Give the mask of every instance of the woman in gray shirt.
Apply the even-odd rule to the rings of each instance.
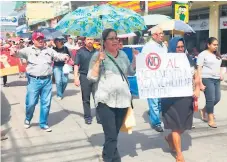
[[[94,82],[94,96],[98,114],[99,114],[101,122],[105,136],[105,141],[103,151],[103,158],[104,162],[113,162],[111,161],[120,162],[121,159],[117,149],[117,138],[125,116],[127,111],[127,108],[131,106],[131,96],[129,87],[126,79],[123,75],[127,76],[135,74],[135,58],[131,65],[130,62],[126,54],[122,51],[118,50],[119,42],[116,31],[112,29],[104,29],[102,36],[104,43],[104,50],[97,53],[92,56],[89,67],[88,76],[87,74],[88,79]],[[117,66],[121,69],[122,73],[120,71]]]
[[[223,78],[222,74],[221,73],[221,64],[222,60],[221,59],[221,55],[217,52],[218,46],[218,40],[213,37],[209,37],[207,45],[206,50],[205,50],[199,54],[197,61],[199,75],[201,79],[201,86],[204,91],[205,96],[206,100],[206,107],[201,110],[200,111],[202,120],[206,120],[206,112],[208,115],[208,125],[212,128],[217,128],[216,124],[215,124],[213,112],[214,111],[214,107],[220,100],[221,95],[220,90],[220,82]]]

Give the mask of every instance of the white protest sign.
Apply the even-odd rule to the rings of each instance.
[[[161,54],[153,53],[148,53],[146,54],[142,53],[137,56],[136,64],[136,71],[139,94],[139,98],[157,98],[176,97],[191,96],[193,95],[192,80],[192,71],[188,60],[186,54],[182,53],[159,53]]]

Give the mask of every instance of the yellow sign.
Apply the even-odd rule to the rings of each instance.
[[[34,3],[31,2],[29,3],[30,2],[26,3],[26,15],[28,19],[49,19],[54,18],[54,7],[50,5],[52,4],[50,3],[44,3],[40,2]]]
[[[189,8],[188,4],[175,4],[174,8],[175,6],[175,14],[174,18],[177,20],[181,20],[185,22],[186,23],[188,23],[189,19]]]

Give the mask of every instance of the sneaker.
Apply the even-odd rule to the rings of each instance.
[[[192,128],[193,129],[195,129],[195,125],[193,123]]]
[[[92,124],[92,119],[85,119],[85,123],[88,125]]]
[[[4,87],[9,87],[9,85],[7,83],[2,86]]]
[[[30,128],[30,123],[27,119],[26,121],[25,119],[24,126],[26,129]]]
[[[164,132],[163,128],[159,125],[158,126],[154,126],[154,129],[158,132]]]
[[[62,100],[62,97],[57,96],[57,100],[60,100],[58,101]]]
[[[45,130],[47,132],[52,132],[52,129],[47,125],[41,128],[41,129]]]

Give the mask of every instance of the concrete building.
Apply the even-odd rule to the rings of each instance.
[[[227,2],[225,1],[214,1],[210,2],[204,1],[190,1],[189,20],[189,24],[196,32],[196,34],[193,34],[185,35],[186,43],[187,43],[187,47],[190,51],[193,47],[197,47],[198,51],[202,51],[204,48],[206,40],[210,37],[216,37],[219,41],[220,52],[223,53],[221,54],[227,53],[227,47],[223,44],[227,42],[227,36],[226,38],[227,32]],[[167,6],[156,9],[150,10],[149,9],[149,14],[162,14],[167,15],[173,17],[173,10],[172,6]]]

